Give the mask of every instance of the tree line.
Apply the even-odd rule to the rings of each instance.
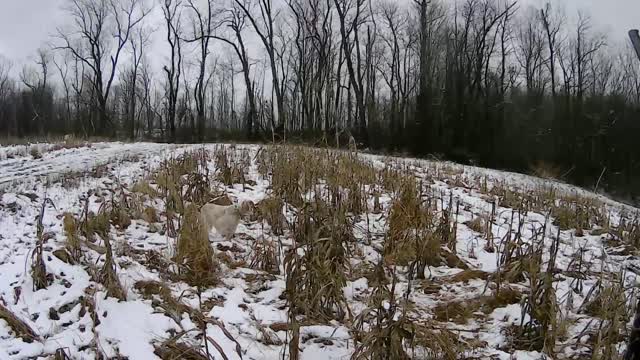
[[[616,34],[609,40],[584,13],[569,16],[549,3],[540,9],[509,0],[405,0],[162,0],[152,3],[141,0],[68,0],[64,8],[70,24],[55,30],[49,45],[40,49],[33,62],[16,71],[9,60],[0,58],[0,134],[12,136],[63,134],[171,141],[205,141],[227,139],[305,141],[317,144],[344,145],[352,135],[363,148],[443,158],[471,164],[526,172],[543,169],[578,185],[598,188],[633,202],[640,191],[640,148],[634,142],[640,128],[640,62],[628,44],[621,45],[625,34]],[[152,27],[151,14],[162,14],[161,26]],[[153,35],[161,33],[162,44],[152,43]]]

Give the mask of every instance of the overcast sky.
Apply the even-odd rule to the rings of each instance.
[[[65,22],[64,13],[61,9],[67,0],[0,0],[0,54],[14,61],[14,69],[21,68],[23,63],[33,58],[37,48],[45,44],[50,39],[50,35],[54,33],[57,26]],[[574,15],[578,9],[586,10],[592,17],[597,27],[608,32],[610,41],[618,43],[626,41],[627,31],[632,28],[640,28],[640,0],[550,0],[554,6],[561,5],[565,7],[567,15]],[[549,0],[519,0],[521,7],[531,4],[540,7]],[[151,0],[157,6],[157,0]]]
[[[26,57],[34,53],[37,48],[43,43],[48,40],[49,35],[55,30],[56,23],[63,20],[63,14],[60,9],[65,0],[0,0],[0,54],[13,60],[14,62],[23,60]]]

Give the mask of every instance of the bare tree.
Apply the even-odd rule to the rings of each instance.
[[[71,122],[72,115],[71,110],[71,88],[69,70],[69,61],[68,53],[65,53],[61,59],[59,59],[55,56],[52,57],[52,60],[57,70],[62,84],[62,88],[64,93],[64,107],[65,111],[64,120],[65,133],[70,131],[72,129]]]
[[[420,53],[420,93],[426,93],[428,85],[427,84],[428,62],[429,30],[428,26],[429,22],[428,15],[428,8],[431,3],[431,0],[413,0],[419,11],[419,29],[420,39],[419,43]]]
[[[74,129],[77,131],[82,131],[83,135],[86,136],[90,133],[87,122],[82,120],[85,113],[84,109],[90,106],[93,98],[92,93],[90,99],[85,99],[87,90],[87,85],[90,81],[88,79],[89,75],[87,75],[85,68],[85,63],[76,57],[72,56],[73,60],[73,72],[71,80],[71,88],[73,91],[73,104],[75,120]],[[90,90],[94,89],[92,86]]]
[[[334,0],[339,18],[342,49],[344,54],[350,82],[350,86],[353,91],[356,98],[356,120],[360,141],[366,144],[368,143],[367,123],[366,114],[364,77],[362,67],[362,57],[359,34],[366,17],[364,13],[365,0],[356,0],[354,5],[351,1],[343,0]],[[349,19],[349,13],[353,13]]]
[[[563,20],[562,16],[556,11],[554,15],[552,12],[551,3],[547,3],[544,9],[540,10],[540,17],[547,37],[548,59],[546,63],[550,72],[552,96],[555,98],[556,94],[556,72],[557,52],[559,44],[559,38],[558,38]]]
[[[637,106],[640,104],[640,68],[638,65],[636,57],[634,54],[628,53],[621,56],[620,62],[622,67],[621,71],[622,85],[621,91],[628,100]]]
[[[422,142],[421,148],[425,151],[432,151],[438,148],[443,138],[437,129],[441,128],[435,123],[435,118],[432,114],[432,105],[436,96],[434,91],[439,75],[438,56],[440,51],[445,54],[450,55],[451,51],[443,51],[439,48],[451,50],[456,43],[451,42],[443,28],[447,25],[446,11],[440,2],[435,2],[431,0],[414,0],[414,6],[418,14],[418,22],[416,31],[418,38],[419,77],[416,110],[419,115],[415,117],[416,126],[423,131],[422,137],[426,136],[427,140]],[[446,70],[447,64],[452,67],[455,63],[444,60]],[[456,28],[454,35],[458,33]]]
[[[333,34],[332,19],[333,3],[328,0],[312,0],[307,2],[309,10],[305,12],[305,20],[304,22],[314,55],[315,63],[310,66],[312,71],[315,69],[315,73],[312,78],[313,98],[312,105],[313,122],[323,127],[324,136],[329,128],[331,99],[332,95],[331,79],[336,47],[333,42]]]
[[[511,24],[512,19],[517,9],[515,6],[515,2],[504,4],[506,11],[505,11],[499,27],[500,31],[500,54],[501,58],[500,63],[500,84],[499,88],[500,96],[504,99],[509,83],[506,78],[507,74],[508,59],[513,51],[511,44],[512,29]]]
[[[254,136],[254,126],[257,116],[255,94],[255,87],[251,78],[250,65],[250,59],[245,42],[243,33],[246,26],[247,15],[241,7],[235,4],[232,8],[226,11],[222,24],[228,28],[232,34],[231,36],[217,35],[210,36],[225,43],[232,47],[240,62],[246,90],[247,112],[244,126],[246,137],[251,140]]]
[[[217,73],[218,67],[219,55],[215,55],[209,58],[206,70],[208,74],[204,82],[204,92],[211,91],[211,97],[215,97],[215,90],[214,79]],[[212,108],[205,103],[204,105],[205,109],[206,119],[210,128],[215,128],[216,121],[216,117],[215,112],[206,110],[207,107]],[[233,63],[229,60],[230,72],[234,75]],[[234,101],[230,101],[230,108],[234,110]],[[234,84],[232,75],[231,80],[232,93]],[[205,98],[205,101],[209,100],[209,105],[213,99],[210,100]]]
[[[204,140],[205,126],[206,88],[206,82],[207,58],[209,54],[209,46],[212,35],[215,29],[213,7],[213,0],[206,0],[206,8],[203,12],[194,4],[193,0],[187,0],[187,6],[193,13],[192,24],[193,28],[192,31],[193,35],[192,39],[188,39],[187,42],[197,42],[198,44],[200,57],[198,67],[197,79],[193,89],[196,109],[197,137],[199,141]]]
[[[144,57],[141,63],[141,72],[140,76],[141,88],[140,100],[141,104],[138,114],[137,124],[144,123],[147,133],[147,138],[151,138],[153,135],[156,113],[155,108],[155,104],[153,104],[153,74],[148,58]],[[145,121],[141,121],[143,116]]]
[[[114,125],[108,114],[107,103],[117,71],[121,53],[128,42],[133,29],[142,21],[149,11],[144,7],[143,0],[69,0],[69,4],[66,10],[73,19],[72,29],[66,32],[59,28],[57,36],[61,44],[55,48],[69,51],[73,56],[83,62],[91,72],[90,81],[95,94],[94,105],[98,113],[97,125],[92,122],[92,130],[97,134],[106,135]]]
[[[182,86],[184,90],[177,106],[177,124],[178,128],[189,129],[192,135],[197,131],[195,121],[195,117],[193,113],[193,107],[192,105],[193,101],[192,96],[195,92],[190,81],[190,77],[188,71],[191,65],[187,62],[183,60],[181,72],[183,74],[182,79]]]
[[[166,116],[170,135],[169,140],[174,143],[176,139],[176,115],[181,73],[182,69],[182,57],[180,31],[181,23],[181,15],[179,11],[181,4],[180,0],[165,0],[162,8],[166,26],[166,38],[170,48],[170,59],[169,66],[165,65],[163,69],[166,74],[167,109]]]
[[[256,33],[259,37],[268,55],[276,101],[278,109],[278,123],[277,128],[284,128],[286,121],[286,114],[284,96],[281,85],[277,62],[276,46],[275,41],[275,17],[272,0],[258,0],[258,6],[260,13],[260,19],[252,14],[250,7],[251,2],[247,0],[234,0],[236,4],[245,14],[251,23]]]
[[[287,1],[287,3],[294,16],[296,28],[292,30],[295,35],[294,42],[295,46],[291,48],[289,56],[289,66],[293,68],[294,78],[290,87],[290,108],[291,114],[290,118],[297,118],[295,123],[291,123],[294,131],[304,128],[310,117],[311,109],[310,98],[309,93],[311,65],[315,60],[309,47],[307,39],[308,38],[307,29],[305,25],[305,6],[298,1]]]
[[[127,74],[127,78],[129,93],[127,97],[126,112],[128,116],[127,121],[129,125],[128,131],[130,140],[134,140],[136,136],[136,126],[139,115],[137,103],[139,95],[138,92],[138,80],[140,73],[140,69],[143,59],[145,50],[145,46],[147,46],[150,38],[150,32],[141,27],[134,30],[130,40],[131,57],[130,64],[130,68]]]
[[[139,130],[142,124],[140,120],[144,106],[144,90],[141,85],[142,69],[145,58],[145,47],[148,40],[148,33],[141,28],[136,28],[130,38],[130,43],[127,48],[130,53],[125,67],[118,77],[118,82],[114,85],[113,97],[116,101],[110,103],[112,116],[119,111],[122,134],[131,140],[135,140],[140,134]]]
[[[390,115],[389,120],[394,133],[394,141],[400,138],[401,128],[401,123],[398,118],[399,110],[399,95],[401,91],[402,83],[400,38],[404,19],[400,18],[398,5],[394,2],[384,2],[382,8],[382,13],[383,19],[387,28],[391,36],[382,36],[389,50],[391,58],[387,63],[388,68],[379,70],[390,91]]]
[[[0,96],[4,95],[4,90],[5,92],[10,78],[9,77],[9,73],[12,67],[12,62],[8,60],[8,59],[1,55],[0,56]]]
[[[588,65],[592,62],[595,55],[601,48],[605,46],[605,41],[603,36],[596,35],[594,36],[590,34],[591,28],[591,19],[580,12],[578,22],[576,29],[576,36],[574,44],[575,50],[577,80],[576,89],[577,101],[581,104],[583,100],[585,90],[589,85],[595,81],[596,74],[588,72]]]
[[[517,61],[524,72],[525,86],[528,94],[541,97],[544,93],[547,82],[542,71],[545,63],[545,47],[544,32],[538,18],[537,12],[531,8],[530,12],[525,14],[521,21],[517,31],[517,45],[515,51]]]
[[[615,64],[616,66],[615,58],[612,58],[601,52],[597,52],[589,61],[589,70],[592,75],[593,73],[593,80],[590,87],[590,96],[597,97],[605,96],[610,89],[611,84],[614,80],[616,74]]]
[[[40,135],[44,135],[44,122],[53,120],[49,117],[52,111],[52,97],[47,86],[48,76],[49,75],[48,66],[51,59],[48,51],[40,47],[35,63],[40,67],[39,71],[31,68],[28,66],[23,67],[20,77],[23,84],[30,89],[30,100],[33,116],[31,121],[36,127]]]
[[[0,128],[4,126],[8,136],[12,131],[15,133],[17,129],[17,125],[15,122],[15,115],[12,122],[9,119],[9,101],[10,96],[13,91],[13,82],[9,75],[11,69],[13,65],[11,61],[0,54]]]

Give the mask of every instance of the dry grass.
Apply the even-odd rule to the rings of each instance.
[[[183,202],[188,202],[201,206],[207,203],[217,196],[211,192],[211,186],[208,178],[206,175],[198,173],[190,173],[184,181],[184,192],[182,196]]]
[[[162,163],[159,170],[153,176],[153,180],[157,185],[159,193],[164,200],[167,212],[183,213],[184,209],[183,194],[184,176],[196,172],[198,167],[197,159],[192,154],[187,153],[175,158],[169,159]]]
[[[25,322],[20,319],[8,309],[3,305],[2,299],[0,299],[0,319],[4,320],[12,331],[25,342],[30,343],[34,341],[40,341],[40,338],[30,326]]]
[[[203,315],[195,312],[195,310],[189,307],[175,298],[172,294],[170,289],[166,284],[159,282],[149,280],[151,281],[139,281],[135,283],[134,287],[145,299],[154,300],[154,304],[167,316],[173,319],[178,323],[180,323],[184,314],[186,313],[192,315],[193,321],[202,321]]]
[[[300,247],[289,250],[285,257],[286,288],[285,292],[289,303],[294,315],[303,314],[308,318],[324,320],[344,318],[346,303],[342,289],[346,284],[346,255],[345,240],[335,228],[331,229],[321,227],[316,229],[309,229],[307,233],[298,237],[306,236],[304,243]],[[326,230],[327,237],[321,237]],[[298,254],[300,250],[304,255]]]
[[[148,206],[147,208],[146,206],[142,214],[142,219],[150,224],[157,223],[161,220],[160,219],[157,213],[157,211],[154,207]]]
[[[418,279],[425,279],[425,271],[428,266],[439,266],[445,263],[451,267],[458,267],[466,269],[466,265],[455,255],[456,247],[456,222],[450,218],[450,210],[444,210],[438,215],[429,204],[421,204],[418,199],[422,197],[415,194],[413,185],[401,190],[399,198],[392,203],[389,216],[389,229],[385,243],[385,260],[387,264],[393,264],[405,266],[410,266],[410,276],[414,276]],[[445,250],[444,246],[446,246],[450,250]]]
[[[306,154],[301,152],[297,154],[284,151],[278,147],[272,156],[271,174],[272,172],[272,186],[274,196],[295,207],[299,207],[303,204],[301,184],[304,186],[308,181],[301,181],[300,175],[305,173],[305,178],[313,178],[312,172],[307,171],[308,165],[305,166],[306,162],[304,157]]]
[[[429,209],[422,206],[417,182],[413,177],[402,176],[390,208],[388,218],[388,230],[385,241],[385,252],[386,262],[406,266],[413,261],[418,262],[418,274],[423,273],[425,268],[428,264],[435,265],[431,256],[435,250],[436,257],[440,246],[439,239],[435,235],[434,223],[435,219]]]
[[[467,227],[475,232],[483,234],[486,230],[486,226],[485,221],[481,218],[483,217],[476,217],[471,220],[464,223]]]
[[[151,199],[157,198],[160,197],[160,193],[153,187],[151,185],[147,180],[142,180],[136,183],[135,183],[131,189],[132,192],[142,194],[147,196]]]
[[[208,346],[209,343],[213,345],[218,353],[225,359],[228,358],[221,347],[215,340],[208,336],[206,331],[207,325],[211,324],[217,326],[228,339],[236,344],[236,352],[241,358],[241,349],[239,344],[232,336],[223,324],[214,319],[208,317],[202,312],[203,306],[201,299],[202,293],[198,290],[197,294],[200,302],[200,310],[192,308],[188,306],[173,296],[170,289],[165,284],[154,281],[140,281],[135,284],[135,289],[141,293],[144,298],[152,300],[155,306],[159,308],[165,315],[173,319],[178,323],[181,323],[184,314],[188,314],[191,319],[198,326],[201,338],[206,340],[204,347],[199,344],[190,344],[185,341],[180,341],[187,333],[181,332],[173,337],[159,344],[155,344],[155,354],[164,359],[210,359],[211,355]]]
[[[102,164],[94,166],[92,170],[90,172],[90,176],[97,179],[105,177],[108,175],[112,165],[107,163],[108,164]]]
[[[545,179],[558,180],[562,178],[563,173],[562,169],[549,163],[541,161],[539,161],[534,164],[530,166],[532,175]]]
[[[40,151],[37,147],[32,147],[30,150],[30,155],[31,155],[33,159],[41,159],[42,157],[42,155]]]
[[[620,359],[618,351],[618,344],[624,341],[627,333],[626,324],[629,322],[632,311],[629,311],[623,278],[622,276],[615,276],[612,278],[603,278],[602,276],[594,288],[596,293],[590,292],[583,305],[585,312],[597,319],[598,325],[594,327],[595,331],[591,338],[591,349],[592,359],[596,360],[613,359]]]
[[[60,182],[63,188],[68,190],[69,189],[78,188],[81,183],[82,182],[85,175],[84,173],[72,171],[73,172],[64,173],[60,179]]]
[[[49,234],[44,234],[44,229],[43,220],[47,204],[54,205],[48,198],[43,201],[37,221],[36,228],[36,235],[37,239],[35,247],[31,254],[32,265],[31,266],[31,275],[33,282],[34,291],[44,289],[52,282],[52,276],[48,274],[44,260],[43,252],[44,244],[49,238]]]
[[[279,263],[279,253],[277,244],[262,237],[260,237],[255,241],[249,266],[253,269],[264,271],[271,274],[280,274]]]
[[[475,304],[471,304],[466,300],[461,301],[454,301],[440,304],[435,307],[434,310],[435,319],[442,322],[454,322],[458,324],[464,324],[472,317],[474,313],[477,309]]]
[[[60,348],[55,351],[55,352],[52,359],[55,360],[71,360],[71,358],[67,353],[65,349],[61,348]]]
[[[515,304],[519,303],[522,297],[522,293],[518,290],[512,287],[504,287],[490,296],[481,296],[477,298],[454,301],[438,304],[434,309],[435,319],[442,322],[453,322],[459,324],[465,324],[471,318],[475,316],[480,312],[485,315],[491,314],[495,309],[504,307],[511,304]]]
[[[259,213],[258,208],[254,202],[252,201],[243,201],[240,205],[240,213],[242,216],[243,220],[250,222],[254,222],[258,221],[259,217]]]
[[[562,200],[557,206],[552,208],[551,213],[554,220],[554,225],[558,226],[562,230],[576,229],[577,231],[590,230],[592,217],[591,219],[589,212],[590,208],[578,202]]]
[[[79,261],[82,253],[81,245],[81,241],[79,237],[79,226],[78,222],[74,216],[70,213],[65,213],[63,216],[63,229],[66,237],[66,241],[65,246],[68,252],[75,261]]]
[[[493,196],[497,197],[500,206],[520,210],[529,209],[529,205],[526,198],[524,194],[512,189],[507,183],[499,183],[492,187],[489,193]]]
[[[0,144],[5,145],[21,145],[44,144],[53,144],[62,148],[66,148],[66,146],[83,145],[90,146],[92,143],[110,141],[108,138],[94,137],[87,137],[73,136],[71,139],[65,140],[63,136],[48,135],[46,136],[26,136],[22,137],[4,136],[0,137]]]
[[[450,360],[459,360],[466,351],[472,350],[471,346],[461,341],[460,336],[453,332],[446,329],[432,327],[433,326],[415,325],[415,336],[413,340],[414,347],[421,347],[423,352],[421,358],[427,359]]]
[[[131,217],[132,209],[128,208],[128,204],[120,203],[113,199],[112,198],[111,205],[107,210],[109,213],[110,218],[109,220],[111,225],[113,225],[117,230],[124,231],[130,226],[132,222]]]
[[[260,221],[264,220],[271,227],[271,231],[274,235],[279,236],[283,235],[284,233],[286,223],[286,219],[283,213],[284,207],[285,205],[283,200],[277,197],[270,197],[257,204],[259,216],[258,217]]]
[[[453,283],[464,282],[468,282],[475,279],[482,280],[487,280],[489,277],[489,273],[479,270],[464,270],[444,280]]]
[[[285,294],[289,304],[291,317],[302,315],[307,319],[326,321],[333,319],[343,319],[346,314],[346,303],[342,289],[346,283],[346,274],[348,267],[348,259],[355,242],[352,219],[354,206],[338,187],[339,177],[327,181],[328,192],[316,190],[313,199],[303,202],[297,207],[296,218],[290,226],[295,244],[293,248],[287,251],[284,261],[286,280]],[[323,160],[318,159],[315,168],[310,168],[310,161],[293,160],[292,166],[303,166],[307,171],[301,183],[309,182],[309,186],[316,184],[315,175],[325,171]],[[299,198],[299,189],[305,185],[290,187],[285,176],[279,180],[282,194],[291,190],[289,197]],[[276,156],[285,158],[298,156],[305,159],[314,155],[308,152],[301,151],[297,154],[280,153]],[[280,205],[277,204],[275,214],[281,214]],[[286,169],[285,173],[294,176],[294,171]],[[345,172],[339,166],[335,172]],[[299,179],[295,177],[292,181],[297,183]],[[269,209],[275,206],[266,206],[262,207]],[[288,166],[284,163],[277,166]]]
[[[470,179],[459,167],[443,165],[419,179],[410,164],[389,161],[382,170],[352,154],[285,146],[263,147],[256,153],[255,164],[260,175],[271,180],[267,198],[257,204],[240,204],[248,228],[261,227],[264,235],[250,242],[251,251],[239,243],[212,248],[200,221],[198,207],[207,202],[232,203],[221,184],[252,186],[247,176],[252,160],[249,152],[220,146],[214,152],[198,151],[171,158],[147,179],[137,182],[130,190],[119,186],[104,198],[97,214],[87,212],[89,199],[80,218],[65,213],[62,224],[67,238],[66,249],[74,259],[82,258],[81,245],[99,236],[104,242],[105,265],[95,274],[111,296],[125,300],[126,294],[119,281],[109,233],[128,228],[132,216],[155,226],[162,220],[169,247],[176,246],[175,258],[166,260],[158,251],[134,249],[134,245],[126,245],[128,258],[160,273],[163,282],[141,281],[134,288],[157,309],[180,324],[186,313],[197,325],[197,336],[181,333],[155,346],[155,354],[163,359],[206,359],[219,356],[205,347],[206,325],[216,323],[203,314],[224,300],[204,297],[212,287],[220,284],[221,270],[249,267],[257,272],[243,276],[253,296],[268,289],[269,282],[284,277],[287,323],[275,324],[276,330],[258,323],[256,340],[272,346],[283,346],[273,331],[289,331],[286,351],[293,360],[301,355],[301,326],[339,322],[349,327],[354,340],[353,359],[447,359],[478,358],[474,350],[487,345],[452,331],[452,324],[467,324],[471,319],[483,320],[497,309],[520,303],[526,321],[508,331],[511,348],[542,351],[551,357],[569,343],[571,319],[564,318],[555,291],[560,276],[576,279],[570,285],[577,289],[587,276],[589,264],[580,257],[563,269],[556,269],[559,237],[550,248],[541,235],[548,229],[529,229],[528,214],[531,210],[549,217],[562,230],[576,230],[575,236],[593,228],[608,236],[610,243],[640,246],[640,221],[627,219],[617,226],[609,222],[607,209],[597,201],[577,196],[561,195],[555,188],[515,189],[507,183],[489,183],[487,176]],[[598,319],[599,324],[588,329],[591,359],[616,359],[615,347],[623,338],[627,318],[625,291],[621,283],[604,278],[582,307],[583,313]],[[486,253],[497,251],[498,271],[494,274],[470,268],[461,256],[466,249],[473,255],[475,244],[460,252],[456,247],[467,245],[457,235],[459,215],[468,220],[464,225],[487,239]],[[496,197],[490,214],[433,186],[432,177],[462,188],[467,194],[474,189]],[[422,315],[407,298],[413,294],[437,296],[440,302],[432,309],[434,319],[422,324],[416,315]],[[368,280],[368,289],[353,295],[365,308],[353,314],[343,291],[348,281],[364,277]],[[452,301],[443,301],[453,288],[476,286],[484,280],[490,292],[470,299],[456,294]],[[432,278],[431,266],[463,269],[454,275]],[[177,299],[171,292],[174,283],[182,281],[193,287]],[[190,308],[179,298],[198,295],[200,309]],[[382,232],[369,223],[373,213],[386,227]],[[370,257],[375,251],[381,255],[375,266]],[[399,297],[397,289],[401,280],[405,295]],[[217,171],[209,175],[210,162],[216,163]],[[511,208],[511,221],[506,217],[503,207]]]
[[[544,249],[544,244],[530,246],[522,264],[525,276],[528,280],[530,292],[524,297],[522,305],[524,310],[529,316],[529,320],[525,323],[523,317],[519,334],[515,342],[517,348],[533,350],[543,350],[548,354],[555,354],[559,331],[559,313],[553,277],[559,246],[559,231],[554,244],[549,250],[550,258],[544,272],[542,256]]]
[[[122,301],[126,300],[126,293],[119,280],[116,269],[116,264],[113,255],[113,251],[109,237],[108,236],[103,239],[105,244],[106,252],[106,257],[103,266],[98,275],[98,281],[104,285],[107,291],[107,295],[118,299]]]
[[[186,209],[182,222],[177,243],[177,249],[174,261],[180,266],[185,281],[193,286],[206,287],[217,283],[218,279],[217,273],[218,269],[218,265],[215,260],[214,251],[209,242],[208,235],[201,222],[200,213],[195,205],[189,205]]]
[[[179,342],[179,338],[173,338],[165,341],[160,344],[156,344],[154,354],[161,358],[163,360],[210,360],[206,353],[198,346],[191,345],[184,342]]]
[[[244,158],[237,159],[235,151],[230,152],[226,146],[219,146],[214,151],[214,158],[217,171],[216,175],[216,179],[226,186],[231,186],[235,184],[242,184],[243,186],[247,183],[245,171],[248,167],[247,160]]]
[[[389,268],[385,270],[382,264],[378,264],[375,271],[377,279],[372,284],[372,292],[368,302],[368,307],[356,316],[353,327],[354,337],[357,344],[351,359],[411,359],[404,344],[412,338],[414,323],[409,319],[396,298],[395,292],[397,281],[396,273]],[[365,332],[365,324],[369,324],[369,329]],[[391,276],[391,281],[387,277],[388,272]]]
[[[95,242],[94,235],[99,235],[102,239],[108,236],[110,228],[109,216],[104,207],[104,200],[96,215],[88,210],[89,206],[90,196],[90,192],[86,197],[84,203],[84,209],[81,216],[82,220],[80,222],[80,231],[89,242]]]

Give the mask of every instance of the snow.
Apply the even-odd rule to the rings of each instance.
[[[153,347],[181,332],[188,343],[203,344],[197,322],[185,313],[178,322],[161,312],[156,299],[145,299],[133,286],[140,280],[152,280],[165,284],[177,300],[195,309],[209,303],[204,315],[211,319],[207,326],[211,354],[217,358],[216,342],[229,359],[240,358],[236,352],[237,341],[244,359],[276,359],[287,353],[288,332],[269,328],[288,322],[287,303],[281,298],[285,287],[284,275],[265,274],[242,265],[236,268],[224,267],[220,285],[202,292],[200,300],[194,289],[182,282],[168,279],[158,270],[148,267],[141,257],[127,251],[127,247],[142,251],[155,251],[168,259],[172,256],[174,239],[159,231],[149,232],[151,224],[136,219],[126,231],[111,231],[117,255],[116,264],[118,277],[127,294],[127,301],[106,297],[105,289],[94,280],[94,270],[88,266],[66,264],[53,255],[53,251],[62,247],[65,241],[60,214],[67,212],[80,215],[88,190],[107,190],[115,184],[131,185],[157,168],[167,158],[198,149],[214,150],[218,145],[174,145],[147,143],[96,143],[75,148],[65,148],[51,144],[0,147],[0,301],[39,335],[41,340],[28,343],[17,337],[4,321],[0,319],[0,359],[26,359],[51,355],[63,348],[72,359],[94,359],[96,347],[107,357],[123,356],[129,359],[156,359]],[[462,223],[477,216],[490,214],[493,200],[470,185],[481,179],[490,185],[503,184],[522,192],[552,187],[562,194],[591,198],[605,203],[614,223],[619,222],[624,213],[635,214],[637,209],[569,185],[518,174],[434,161],[390,158],[360,153],[361,158],[380,168],[388,166],[407,166],[428,185],[432,192],[441,194],[442,205],[447,206],[450,198],[461,204],[456,239],[457,255],[474,269],[492,273],[497,270],[497,254],[485,251],[486,239]],[[463,270],[439,265],[429,268],[425,282],[414,281],[409,301],[413,303],[411,317],[419,323],[433,318],[432,309],[438,304],[492,294],[483,280],[472,279],[464,283],[447,283],[442,280]],[[518,359],[539,359],[543,355],[534,351],[505,352],[506,336],[503,331],[507,326],[520,324],[522,315],[520,303],[497,308],[483,319],[474,319],[465,324],[441,323],[458,332],[462,339],[471,340],[473,331],[484,344],[473,353],[477,358]],[[348,323],[335,322],[318,324],[303,324],[300,330],[302,359],[349,359],[355,347]],[[561,231],[557,267],[564,271],[568,269],[576,252],[585,249],[584,260],[615,274],[631,264],[640,264],[633,256],[613,255],[601,236],[587,234],[580,238],[572,231]],[[361,217],[355,227],[359,253],[350,264],[352,268],[377,263],[386,227],[385,215],[368,214],[368,219]],[[31,254],[36,241],[36,218],[46,197],[56,206],[47,205],[43,219],[44,231],[54,235],[45,245],[45,261],[48,273],[53,275],[52,283],[45,289],[34,291],[30,274]],[[229,243],[216,234],[209,235],[213,246],[235,246],[243,252],[225,251],[232,258],[246,260],[252,249],[252,240],[262,236],[290,245],[290,238],[271,236],[268,225],[244,221],[237,229],[238,235]],[[557,297],[563,301],[572,292],[574,320],[567,331],[575,336],[589,324],[589,317],[575,313],[598,278],[591,276],[583,281],[581,292],[572,291],[570,276],[555,282]],[[261,177],[253,165],[248,176],[256,185],[225,187],[224,191],[238,202],[249,200],[257,203],[271,194],[270,181]],[[356,315],[367,308],[366,300],[371,290],[365,277],[350,278],[343,290],[351,311]],[[492,233],[497,245],[507,233],[514,210],[498,205]],[[530,241],[545,223],[545,214],[530,212],[523,217],[523,240]],[[99,323],[97,327],[80,302],[88,297],[94,300]],[[402,268],[395,294],[400,299],[409,285]],[[234,152],[247,151],[254,160],[259,146],[237,145],[228,147]],[[99,254],[86,249],[85,259],[99,267],[104,260]],[[557,232],[556,226],[549,224],[543,242],[549,247]],[[392,200],[389,194],[382,194],[380,202],[386,210]],[[428,293],[425,288],[431,283],[440,286],[439,292]],[[35,160],[30,154],[32,148],[37,148],[43,157]],[[164,205],[156,201],[144,203],[161,211]],[[89,208],[95,212],[100,205],[92,196]],[[636,275],[628,274],[627,284],[634,284]],[[58,313],[57,319],[50,318],[51,309]],[[215,163],[210,161],[210,170],[215,172]]]
[[[132,360],[158,359],[153,354],[154,350],[151,343],[155,340],[160,339],[170,330],[179,330],[178,326],[169,318],[163,315],[153,313],[153,309],[148,302],[136,301],[119,302],[113,298],[99,300],[97,307],[101,309],[100,324],[96,328],[100,341],[100,346],[108,357],[113,357],[117,355],[125,356]],[[102,298],[98,295],[97,300]]]
[[[240,324],[249,320],[249,316],[238,306],[243,303],[246,295],[244,291],[240,288],[235,288],[225,294],[226,298],[225,303],[223,307],[216,307],[211,311],[210,315],[222,320],[226,323],[231,324]]]

